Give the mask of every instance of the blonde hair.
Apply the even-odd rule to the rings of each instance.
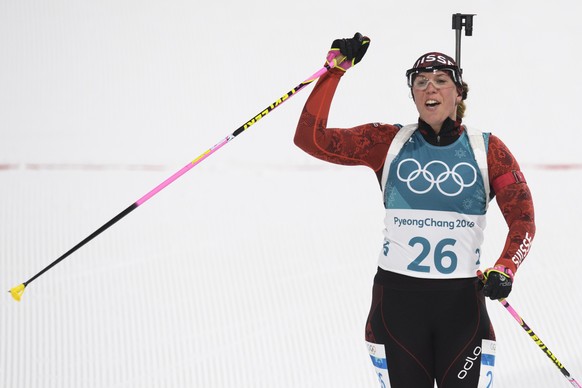
[[[457,114],[457,119],[462,119],[464,116],[466,110],[466,106],[465,101],[467,97],[469,89],[469,88],[467,83],[463,81],[462,84],[462,90],[458,90],[461,92],[462,98],[461,102],[457,105],[457,109],[456,116]]]

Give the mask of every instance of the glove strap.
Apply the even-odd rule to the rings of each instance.
[[[513,282],[514,277],[514,273],[508,268],[502,265],[495,265],[492,269],[502,273],[509,277],[512,282]]]

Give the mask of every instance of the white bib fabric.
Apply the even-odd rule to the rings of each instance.
[[[486,154],[488,134],[468,129],[453,144],[441,147],[430,145],[416,129],[416,124],[403,127],[396,136],[389,149],[383,173],[382,183],[386,212],[383,248],[379,256],[379,266],[386,270],[414,277],[431,278],[461,278],[474,277],[480,263],[480,249],[486,224],[486,212],[489,199],[489,187]]]

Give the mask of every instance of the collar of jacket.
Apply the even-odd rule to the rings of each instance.
[[[461,120],[454,121],[448,117],[443,123],[440,132],[436,134],[432,127],[423,120],[419,118],[418,123],[418,128],[425,139],[428,142],[433,145],[438,145],[442,146],[452,144],[462,133],[464,131]]]

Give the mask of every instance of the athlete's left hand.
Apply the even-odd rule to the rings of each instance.
[[[511,270],[501,265],[497,265],[493,267],[486,269],[482,275],[484,281],[483,294],[493,300],[502,299],[506,299],[512,290],[513,274]]]

